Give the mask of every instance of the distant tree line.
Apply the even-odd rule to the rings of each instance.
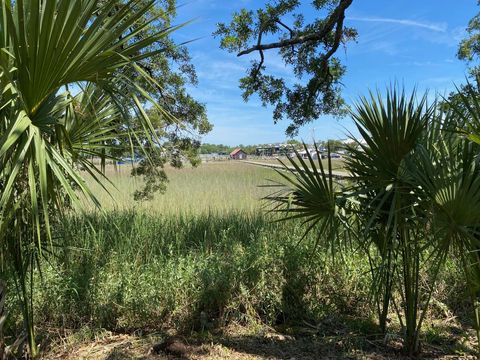
[[[199,154],[212,154],[217,153],[215,154],[226,153],[230,153],[234,148],[227,145],[221,144],[217,144],[203,143],[199,148]]]
[[[264,148],[269,146],[273,144],[263,144],[245,145],[241,144],[236,146],[230,146],[222,144],[216,144],[204,143],[199,146],[198,153],[201,154],[229,154],[237,148],[241,148],[248,155],[255,155],[257,148]],[[326,147],[329,143],[332,150],[338,150],[343,146],[343,142],[340,140],[331,140],[320,141],[316,144],[319,148]],[[294,139],[287,140],[285,143],[292,145],[292,149],[294,148],[298,150],[302,148],[302,142]]]

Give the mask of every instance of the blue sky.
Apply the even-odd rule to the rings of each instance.
[[[436,93],[445,94],[454,89],[454,84],[464,82],[466,74],[466,64],[455,58],[459,41],[465,36],[465,28],[468,22],[480,9],[476,4],[476,0],[398,0],[394,1],[376,0],[354,0],[353,4],[347,11],[346,25],[359,29],[358,43],[349,43],[346,49],[339,50],[339,56],[347,67],[347,72],[343,80],[344,87],[343,92],[345,99],[350,103],[370,89],[382,88],[395,81],[402,83],[408,90],[416,86],[421,92],[428,89],[432,96]],[[228,22],[232,13],[243,7],[254,9],[261,7],[264,1],[252,0],[190,0],[178,9],[178,22],[195,19],[194,23],[178,31],[175,35],[177,42],[200,38],[188,45],[199,79],[198,87],[188,89],[196,99],[206,104],[209,118],[214,126],[212,132],[202,138],[204,142],[233,145],[281,142],[286,139],[285,130],[288,125],[288,119],[273,125],[272,108],[263,108],[257,98],[253,97],[246,104],[242,99],[238,81],[243,76],[250,61],[255,55],[239,58],[218,48],[218,40],[211,36],[217,22]],[[302,128],[298,138],[310,141],[314,135],[317,140],[345,138],[346,131],[356,132],[351,120],[323,117]],[[293,80],[291,69],[285,67],[274,49],[267,53],[266,68],[273,73]],[[316,14],[306,5],[303,12],[307,18],[314,18]]]

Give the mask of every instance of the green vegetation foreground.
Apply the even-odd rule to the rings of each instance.
[[[313,337],[332,335],[337,357],[355,354],[368,343],[385,350],[384,342],[403,343],[409,355],[419,355],[422,346],[440,343],[432,356],[470,351],[468,339],[469,320],[463,316],[464,288],[455,288],[456,268],[463,267],[472,298],[479,300],[478,236],[480,205],[478,154],[480,105],[476,96],[453,107],[446,117],[421,105],[415,111],[415,96],[407,103],[394,95],[386,109],[364,101],[353,116],[369,148],[353,149],[347,165],[360,182],[353,188],[343,188],[341,197],[331,180],[298,171],[287,196],[270,198],[290,207],[307,221],[279,225],[256,207],[233,206],[235,210],[224,209],[231,196],[254,191],[242,186],[242,173],[235,175],[220,194],[220,208],[214,209],[210,195],[194,202],[196,193],[183,189],[189,201],[199,204],[179,213],[149,213],[131,209],[102,213],[93,186],[84,180],[87,172],[92,182],[101,186],[108,180],[103,174],[106,159],[129,151],[132,156],[141,153],[143,160],[135,172],[145,178],[144,189],[137,191],[138,199],[149,198],[153,192],[164,190],[166,161],[180,167],[182,159],[194,157],[198,143],[171,128],[202,134],[210,128],[203,116],[178,120],[157,101],[160,86],[144,62],[166,50],[157,46],[174,28],[146,28],[159,22],[163,14],[154,12],[154,1],[47,0],[3,1],[0,7],[0,237],[1,278],[0,291],[0,353],[38,358],[37,334],[78,329],[141,332],[171,329],[186,334],[195,329],[204,335],[231,324],[311,328]],[[339,46],[345,8],[353,1],[344,0],[321,31],[328,40],[336,24],[335,44],[322,60],[321,73],[329,72],[329,58]],[[220,186],[218,172],[199,193],[214,193]],[[307,111],[294,125],[316,118],[323,111]],[[303,238],[307,222],[322,226],[310,235]],[[307,104],[298,108],[294,100],[290,115],[313,108]],[[331,237],[338,248],[314,246]],[[452,345],[442,338],[444,326],[449,337],[459,334]],[[86,210],[85,197],[98,211],[90,213],[72,210]],[[351,338],[364,338],[363,344],[350,346]],[[476,328],[480,339],[480,311],[477,307]],[[337,99],[335,80],[332,91],[326,100]],[[442,313],[434,314],[430,305],[435,303]],[[436,289],[455,289],[452,296]],[[332,60],[338,76],[343,70]],[[369,257],[357,255],[361,247]],[[185,98],[188,107],[199,108]],[[377,304],[380,317],[373,316]],[[440,318],[448,324],[434,324]],[[92,158],[101,158],[99,167]],[[180,195],[173,200],[178,208]]]
[[[34,303],[37,328],[43,339],[41,349],[66,350],[60,354],[64,357],[81,343],[91,344],[106,332],[135,334],[156,333],[161,340],[165,330],[193,337],[188,340],[218,344],[257,356],[278,358],[291,357],[310,359],[326,356],[361,358],[379,353],[391,358],[399,353],[401,334],[393,312],[390,317],[393,322],[385,347],[375,316],[375,309],[369,297],[370,280],[368,263],[356,251],[340,254],[334,262],[326,252],[314,251],[316,237],[313,233],[299,243],[305,229],[300,222],[275,223],[261,211],[260,198],[268,193],[268,189],[257,187],[268,178],[279,178],[269,170],[232,161],[225,163],[212,163],[185,170],[169,169],[168,174],[172,182],[165,195],[158,195],[153,202],[132,206],[134,181],[123,167],[117,175],[111,174],[118,191],[113,193],[122,209],[110,208],[105,216],[95,212],[88,215],[73,215],[64,222],[55,226],[54,236],[65,239],[66,248],[60,249],[50,265],[43,268],[43,279],[35,282],[37,296]],[[423,335],[425,354],[431,356],[472,354],[471,308],[462,295],[461,271],[450,261],[435,291],[433,305],[429,314]],[[9,335],[22,329],[17,303],[12,302],[7,327]],[[286,334],[288,341],[277,342],[268,337],[273,328]],[[58,334],[74,334],[60,343]],[[235,324],[237,328],[230,337],[228,329]],[[225,359],[236,356],[228,352]]]

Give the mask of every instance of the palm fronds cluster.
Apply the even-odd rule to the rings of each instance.
[[[438,106],[436,102],[429,106],[426,95],[419,99],[414,91],[410,97],[395,86],[387,90],[386,96],[371,93],[369,97],[363,97],[353,107],[351,115],[364,142],[352,137],[352,143],[346,146],[345,170],[352,176],[348,181],[334,181],[332,166],[324,167],[321,160],[316,161],[307,150],[308,161],[291,158],[290,165],[278,171],[286,181],[275,185],[276,192],[266,198],[274,205],[272,211],[284,214],[283,219],[302,218],[308,226],[306,231],[318,231],[319,245],[331,249],[347,246],[361,250],[370,262],[373,287],[372,294],[377,306],[379,323],[382,331],[387,332],[387,316],[394,309],[404,330],[404,347],[411,356],[419,351],[419,335],[439,272],[449,257],[456,256],[463,265],[467,285],[473,299],[477,302],[480,288],[479,246],[480,212],[480,147],[476,141],[478,135],[476,123],[480,113],[480,100],[472,93],[462,94],[462,106]],[[430,273],[428,289],[421,285],[421,272]],[[476,316],[476,327],[479,328],[478,310]],[[322,156],[317,149],[318,160]]]
[[[144,108],[156,108],[170,125],[174,120],[152,101],[151,89],[159,87],[138,65],[140,61],[156,54],[162,49],[155,49],[154,44],[174,29],[162,29],[139,40],[135,37],[156,18],[139,25],[138,20],[154,6],[154,1],[145,1],[51,0],[2,1],[0,8],[0,255],[3,267],[11,268],[16,275],[18,289],[22,296],[28,342],[32,358],[36,356],[30,284],[33,278],[32,273],[39,265],[43,254],[49,252],[54,244],[51,233],[52,215],[63,214],[71,205],[82,209],[83,197],[98,206],[98,201],[83,179],[79,169],[85,170],[96,181],[103,182],[102,166],[95,165],[91,158],[100,158],[104,164],[112,149],[126,143],[131,147],[150,144],[150,148],[159,148],[155,131]],[[143,143],[135,142],[140,130]]]

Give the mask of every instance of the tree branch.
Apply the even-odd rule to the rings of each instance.
[[[278,18],[274,21],[289,31],[290,35],[290,39],[293,39],[294,35],[294,31],[288,26],[279,19]],[[291,45],[292,49],[292,52],[295,53],[295,49],[294,45]]]
[[[342,14],[339,18],[336,24],[335,35],[334,42],[331,48],[327,53],[322,56],[321,61],[321,66],[323,67],[322,71],[324,72],[326,78],[332,79],[333,77],[330,72],[328,62],[331,56],[337,51],[342,39],[344,18],[346,17]],[[314,81],[314,89],[309,93],[308,100],[309,104],[313,99],[316,99],[318,91],[323,82],[323,78],[317,77]]]
[[[278,18],[274,21],[289,31],[290,35],[291,40],[293,37],[294,31],[288,26],[279,19]]]
[[[259,50],[260,56],[260,61],[254,73],[253,72],[253,77],[256,78],[261,69],[262,65],[263,66],[265,58],[263,50]],[[259,32],[257,46],[259,46],[260,45],[262,40],[263,30],[260,30]]]
[[[336,27],[334,42],[333,46],[332,47],[323,57],[324,60],[327,60],[337,51],[342,39],[343,31],[343,25],[345,16],[343,13],[342,16],[338,19]]]
[[[325,38],[332,31],[336,24],[341,20],[342,26],[345,15],[346,9],[352,4],[353,0],[341,0],[337,7],[328,18],[325,24],[321,30],[315,33],[311,34],[303,35],[293,38],[284,40],[277,42],[266,44],[258,44],[248,49],[242,51],[237,54],[238,57],[249,54],[255,51],[262,51],[271,49],[280,48],[302,44],[308,42],[315,41],[319,41]]]

